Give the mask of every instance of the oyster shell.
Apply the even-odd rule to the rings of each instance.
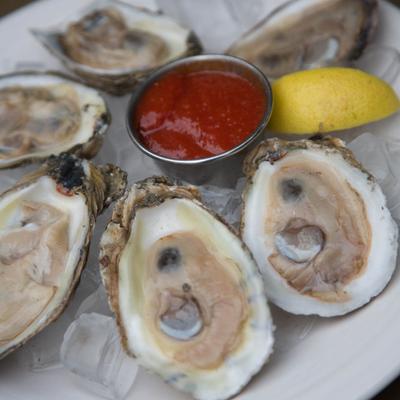
[[[116,95],[121,95],[130,91],[139,79],[158,67],[174,59],[201,52],[201,45],[194,33],[180,26],[173,20],[163,14],[126,4],[116,0],[105,0],[95,2],[85,10],[62,24],[57,28],[45,30],[33,29],[32,33],[47,49],[64,63],[66,67],[79,76],[91,85]]]
[[[96,91],[55,72],[34,72],[25,71],[0,76],[0,169],[16,166],[24,163],[46,159],[48,156],[68,152],[87,158],[94,157],[100,148],[103,137],[110,123],[110,117],[104,100]]]
[[[86,261],[95,220],[98,214],[123,192],[126,184],[126,174],[117,167],[110,165],[96,167],[87,161],[81,160],[65,153],[57,157],[52,157],[38,170],[27,176],[0,196],[0,359],[22,345],[58,317],[66,306],[79,278]]]
[[[357,161],[341,140],[332,138],[319,140],[302,140],[289,142],[272,138],[263,142],[246,158],[244,170],[248,180],[243,196],[244,205],[241,226],[242,237],[252,252],[263,274],[268,298],[281,308],[296,314],[318,314],[322,316],[342,315],[362,306],[382,291],[389,281],[396,267],[398,229],[386,206],[386,200],[377,182]]]
[[[225,399],[237,393],[263,365],[271,352],[273,342],[271,317],[263,291],[262,280],[254,261],[244,244],[220,219],[200,204],[198,191],[193,186],[175,186],[164,178],[150,178],[134,185],[116,205],[112,218],[101,240],[100,265],[103,280],[108,292],[110,305],[116,315],[123,346],[129,354],[135,356],[140,364],[162,377],[165,381],[178,389],[188,392],[198,399]]]
[[[258,66],[269,78],[278,78],[283,75],[300,70],[320,66],[341,64],[358,58],[368,43],[377,26],[377,0],[295,0],[290,1],[279,7],[253,28],[245,34],[228,49],[227,53],[247,60]]]

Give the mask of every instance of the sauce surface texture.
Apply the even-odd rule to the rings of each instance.
[[[246,79],[235,73],[214,71],[191,72],[193,73],[173,72],[165,75],[151,85],[143,95],[135,111],[133,123],[139,133],[140,139],[143,145],[154,153],[171,158],[182,160],[204,158],[223,153],[235,147],[245,140],[257,127],[262,120],[266,105],[266,100],[262,89],[254,85]]]

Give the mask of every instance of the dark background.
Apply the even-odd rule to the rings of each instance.
[[[392,383],[374,398],[373,400],[400,400],[400,376]],[[32,2],[32,0],[0,0],[0,17],[5,15],[22,6]],[[400,0],[389,0],[394,4],[396,4],[400,9]],[[341,398],[336,400],[342,400]],[[400,343],[400,337],[399,340]],[[362,382],[359,383],[362,384]]]

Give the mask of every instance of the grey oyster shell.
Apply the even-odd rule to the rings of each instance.
[[[137,82],[142,79],[158,67],[177,58],[198,54],[203,50],[199,40],[193,32],[178,25],[175,21],[159,12],[154,12],[140,7],[136,7],[117,0],[100,0],[93,3],[72,18],[65,20],[53,28],[43,29],[31,29],[32,34],[56,57],[72,72],[79,76],[90,85],[96,87],[114,95],[122,95],[130,92]],[[107,16],[100,14],[105,10],[109,10],[113,13],[118,13],[119,24],[125,24],[127,29],[127,35],[120,33],[121,38],[135,33],[131,42],[120,44],[122,49],[142,43],[139,32],[144,32],[143,36],[152,36],[155,41],[163,44],[165,50],[160,57],[149,65],[139,62],[137,66],[112,67],[106,68],[86,64],[71,57],[75,52],[69,54],[65,44],[71,42],[64,37],[71,27],[76,28],[76,24],[82,23],[81,30],[89,30],[88,26],[96,28],[100,26],[103,20],[107,22]],[[95,44],[104,54],[105,58],[110,60],[120,55],[113,53],[114,42],[118,42],[118,27],[111,27],[108,35],[99,36],[107,36],[109,43],[104,47]],[[151,51],[141,53],[141,47],[138,51],[139,58],[148,56]],[[84,17],[93,16],[91,20],[85,22]],[[90,39],[84,46],[90,48]],[[146,39],[142,39],[146,46]],[[154,41],[150,37],[150,43]]]
[[[378,20],[378,0],[291,0],[279,7],[240,38],[232,44],[227,53],[250,61],[263,71],[270,78],[276,78],[300,70],[333,65],[346,65],[360,56],[375,32]]]
[[[24,164],[42,161],[52,155],[68,152],[83,158],[93,158],[100,149],[105,134],[111,122],[111,116],[104,100],[96,90],[87,87],[76,79],[61,73],[53,71],[19,71],[0,76],[0,169],[16,167]]]
[[[78,282],[87,258],[96,218],[108,205],[122,194],[126,185],[126,173],[115,166],[110,164],[98,166],[69,154],[65,153],[58,156],[53,156],[38,170],[26,176],[12,187],[0,195],[0,270],[2,278],[0,282],[3,297],[0,320],[0,359],[17,349],[52,322],[63,312]],[[14,308],[18,311],[10,313]]]

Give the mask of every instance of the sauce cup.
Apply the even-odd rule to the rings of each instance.
[[[212,55],[194,56],[180,59],[167,64],[158,69],[146,79],[139,84],[134,91],[129,102],[126,120],[128,133],[135,145],[144,153],[154,159],[164,173],[168,176],[198,185],[203,184],[210,184],[227,187],[234,186],[242,171],[242,163],[245,156],[262,138],[262,134],[271,115],[273,103],[271,86],[268,80],[261,71],[251,64],[239,58],[225,55]],[[222,153],[204,158],[185,160],[166,157],[151,151],[141,142],[139,133],[134,123],[135,111],[145,91],[163,76],[172,71],[188,73],[204,71],[213,71],[234,73],[244,78],[257,87],[262,89],[265,99],[265,109],[261,120],[256,129],[250,133],[243,141],[236,146]]]

